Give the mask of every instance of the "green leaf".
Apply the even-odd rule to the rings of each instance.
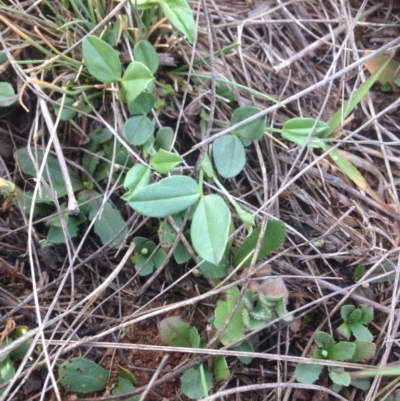
[[[5,100],[8,98],[12,98],[15,94],[14,90],[12,86],[12,85],[7,82],[0,82],[0,107],[6,107],[11,106],[14,102],[15,104],[15,100]]]
[[[213,358],[213,370],[214,376],[216,381],[219,381],[228,380],[230,376],[230,373],[228,365],[224,356],[220,355],[218,355]]]
[[[61,109],[62,101],[60,98],[54,106],[54,112],[57,118],[59,115],[61,110],[61,113],[60,120],[63,121],[68,121],[72,119],[76,116],[77,112],[76,110],[72,110],[67,108],[63,108]],[[72,107],[75,102],[74,99],[69,98],[65,98],[63,105]]]
[[[283,244],[286,233],[285,225],[283,221],[279,220],[272,220],[268,222],[257,260],[260,260],[268,254],[272,253],[277,248]],[[257,227],[248,238],[247,237],[234,256],[233,263],[236,268],[244,259],[246,261],[242,264],[242,268],[249,267],[252,257],[252,252],[256,247],[261,228]]]
[[[151,170],[144,165],[140,164],[137,164],[131,168],[128,172],[125,177],[124,183],[124,187],[128,189],[128,192],[124,194],[121,198],[126,201],[130,201],[129,200],[133,194],[145,187],[150,183]]]
[[[181,391],[188,397],[192,399],[198,399],[208,395],[204,393],[202,384],[202,380],[200,370],[200,366],[196,366],[185,371],[181,378]],[[205,375],[206,385],[208,392],[212,387],[212,377],[211,373],[206,370],[204,371]]]
[[[174,258],[177,264],[181,264],[185,263],[191,259],[191,255],[185,245],[181,242],[179,242],[173,252]],[[185,231],[184,235],[189,242],[190,242],[190,233]]]
[[[195,34],[195,21],[191,10],[188,4],[187,0],[160,0],[161,5],[163,9],[165,15],[169,20],[174,27],[186,36],[187,40],[193,45]]]
[[[307,137],[310,133],[311,129],[314,128],[312,135],[318,137],[325,137],[324,133],[330,128],[328,124],[322,121],[316,122],[316,119],[312,118],[294,118],[289,120],[284,123],[282,128],[282,132],[286,132],[298,136],[303,136]]]
[[[256,140],[260,140],[263,136],[266,121],[265,117],[261,117],[256,120],[232,132],[239,137],[242,141],[245,147],[249,145]],[[252,106],[243,106],[236,109],[233,114],[231,118],[231,126],[243,121],[252,116],[260,112],[261,110],[260,108]]]
[[[81,211],[78,216],[79,217],[68,216],[67,223],[67,230],[70,238],[74,238],[77,234],[79,230],[79,226],[87,219]],[[49,243],[56,244],[66,243],[66,239],[63,230],[61,226],[52,226],[49,231],[47,236],[47,240]]]
[[[55,191],[58,198],[64,197],[67,193],[63,176],[57,159],[52,156],[48,156],[46,163],[47,165],[43,172],[43,176],[46,181],[51,184]],[[30,176],[36,177],[36,171],[29,155],[27,149],[20,149],[15,152],[15,159],[22,172]],[[69,168],[68,169],[68,174],[71,180],[72,187],[75,192],[85,188],[78,175]],[[40,150],[37,151],[37,161],[39,164],[38,169],[43,161],[43,152]]]
[[[6,358],[1,361],[0,364],[0,385],[4,384],[13,378],[15,374],[15,370],[12,362],[10,357],[6,355]],[[0,397],[7,389],[7,387],[0,389]]]
[[[239,340],[245,335],[245,328],[242,316],[244,307],[242,302],[240,303],[231,320],[221,335],[220,340],[222,344],[226,345]],[[214,327],[218,330],[226,323],[227,319],[237,300],[239,295],[239,290],[236,286],[225,291],[226,301],[218,300],[215,311]]]
[[[142,92],[147,88],[148,84],[154,80],[154,76],[152,75],[150,70],[142,63],[134,61],[130,63],[123,76],[122,81],[123,88],[125,89],[128,102],[134,101],[139,95]]]
[[[370,386],[370,380],[366,379],[360,379],[352,378],[351,383],[351,385],[361,390],[365,391],[369,390]],[[396,399],[395,401],[400,401]]]
[[[242,143],[238,137],[230,135],[226,135],[221,137],[214,141],[212,151],[213,149],[213,156],[215,167],[220,175],[225,178],[232,178],[239,174],[242,170],[246,161],[246,155],[244,147]]]
[[[195,328],[197,327],[192,327],[190,330],[190,343],[193,348],[198,348],[200,347],[201,339],[197,329]]]
[[[125,223],[121,216],[119,210],[114,209],[112,205],[108,202],[106,202],[100,215],[97,215],[94,225],[94,231],[100,238],[102,243],[104,244],[111,240],[120,230],[122,230],[118,236],[114,238],[108,246],[111,248],[120,246],[126,238],[128,233],[128,228],[124,227]],[[93,220],[103,204],[103,198],[95,191],[82,191],[80,194],[80,199],[86,198],[87,199],[92,199],[89,205],[89,220],[93,222]]]
[[[151,93],[144,91],[139,94],[134,100],[129,102],[128,104],[128,108],[131,115],[144,115],[151,111],[151,110],[154,106],[155,102],[155,96]]]
[[[329,130],[325,131],[323,137],[328,137],[332,133],[339,127],[342,122],[353,110],[362,99],[379,77],[382,72],[386,67],[389,63],[390,59],[383,64],[381,68],[368,78],[351,96],[345,103],[335,114],[329,121],[328,124],[330,128]]]
[[[137,251],[141,254],[136,258],[135,269],[139,274],[141,276],[145,276],[150,274],[153,272],[155,265],[154,257],[153,253],[156,248],[156,244],[152,241],[145,241],[142,245]]]
[[[94,36],[86,36],[83,40],[82,47],[84,63],[91,75],[96,79],[104,83],[112,83],[117,81],[121,76],[121,63],[117,52],[108,44],[102,40]]]
[[[163,149],[159,149],[155,156],[150,159],[150,165],[153,166],[156,171],[162,174],[166,174],[170,172],[174,167],[183,162],[183,158],[179,155],[175,153],[167,151]]]
[[[333,337],[329,334],[325,332],[319,331],[315,334],[314,340],[318,347],[328,350],[335,345],[335,343]]]
[[[169,127],[164,127],[160,128],[156,135],[155,145],[155,149],[158,150],[160,149],[169,150],[173,142],[174,135],[174,131]]]
[[[330,378],[331,378],[333,382],[337,385],[345,386],[349,386],[351,382],[351,377],[349,373],[345,371],[344,370],[344,369],[339,367],[329,366],[328,369]]]
[[[103,368],[94,362],[82,357],[77,357],[66,361],[60,365],[58,371],[60,383],[69,391],[86,394],[89,393],[103,390],[106,386],[108,378],[108,372]]]
[[[222,259],[218,264],[218,265],[205,261],[199,266],[199,270],[206,276],[212,279],[217,279],[222,278],[227,276],[228,271],[229,267],[229,263],[228,259],[224,258],[222,258]],[[196,260],[196,263],[200,263],[202,259],[202,258],[198,257]]]
[[[354,336],[357,340],[367,341],[371,341],[373,340],[373,336],[369,330],[369,329],[365,327],[365,326],[358,322],[354,322],[354,323],[349,324],[351,330]]]
[[[251,340],[247,339],[236,346],[234,348],[235,351],[244,352],[255,352]],[[243,364],[247,365],[251,363],[253,359],[252,357],[244,356],[237,356],[237,357]]]
[[[333,345],[332,347],[326,348],[328,352],[328,359],[332,360],[341,361],[351,360],[355,352],[356,348],[355,344],[348,342],[342,341],[338,343]]]
[[[355,310],[355,306],[351,305],[345,305],[341,307],[341,316],[344,322],[347,322],[349,319],[350,314]]]
[[[357,347],[354,354],[351,360],[353,362],[359,362],[364,363],[373,358],[375,354],[376,350],[376,346],[373,342],[367,341],[356,340],[353,344]]]
[[[130,198],[129,203],[132,208],[143,215],[150,217],[165,217],[169,215],[178,213],[186,209],[197,201],[200,195],[196,181],[189,177],[183,176],[174,176],[165,178],[138,191]]]
[[[224,201],[220,196],[212,194],[201,198],[195,210],[191,227],[191,238],[193,246],[197,253],[204,259],[214,264],[218,264],[222,259],[228,240],[229,229],[231,220],[231,215],[229,209]]]
[[[187,323],[181,320],[181,318],[173,316],[163,319],[160,323],[160,336],[162,341],[170,346],[179,347],[192,348],[190,329],[190,325]]]
[[[363,303],[360,307],[362,314],[361,319],[360,317],[359,323],[363,324],[367,324],[371,322],[373,319],[373,308],[368,306],[364,304]]]
[[[299,363],[296,368],[295,372],[297,381],[301,383],[307,384],[311,384],[318,380],[319,377],[324,367],[323,365],[309,364],[303,363]]]
[[[346,157],[346,153],[338,149],[335,149],[328,155],[343,172],[345,174],[362,190],[368,190],[368,185],[365,179],[357,169]]]
[[[123,135],[131,145],[138,146],[145,144],[148,139],[153,135],[155,130],[153,122],[145,116],[135,116],[128,119],[125,123],[123,127]]]
[[[135,60],[140,62],[147,66],[151,73],[155,74],[159,66],[159,61],[157,53],[155,49],[151,43],[146,40],[141,40],[135,45],[134,50],[134,54]]]
[[[342,323],[337,329],[338,334],[348,340],[350,339],[351,333],[351,329],[348,323]]]
[[[112,395],[116,395],[132,391],[134,390],[134,387],[130,380],[125,378],[121,377],[121,375],[118,375],[118,382],[116,387],[112,390]],[[137,396],[130,397],[125,399],[125,401],[138,401],[140,397],[140,395],[135,395]]]

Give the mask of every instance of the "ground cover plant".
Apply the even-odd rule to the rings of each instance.
[[[366,1],[277,3],[271,8],[260,2],[195,2],[183,0],[155,0],[78,2],[73,0],[29,4],[0,2],[0,129],[1,193],[0,302],[2,309],[0,345],[0,393],[3,399],[127,399],[132,400],[237,398],[241,399],[322,400],[394,400],[398,398],[397,333],[399,207],[398,194],[399,79],[400,74],[398,6],[389,1],[379,4]]]

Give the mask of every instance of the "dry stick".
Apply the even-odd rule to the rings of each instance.
[[[69,215],[78,215],[80,210],[78,203],[75,197],[74,192],[68,170],[59,139],[57,133],[55,133],[53,139],[53,144],[60,167],[61,172],[63,177],[66,189],[67,190],[68,202],[67,210]],[[48,129],[50,133],[54,131],[54,124],[49,112],[47,105],[43,98],[39,95],[39,104]],[[40,87],[34,84],[33,85],[39,94],[43,93]]]
[[[158,367],[147,386],[146,390],[143,392],[139,400],[140,401],[145,401],[147,394],[149,393],[161,371],[167,361],[169,357],[168,353],[167,355],[164,355],[164,356]]]
[[[318,40],[314,42],[302,50],[283,62],[273,67],[276,72],[279,72],[283,69],[289,66],[294,62],[300,59],[310,53],[312,53],[318,48],[324,44],[330,43],[328,42],[332,34],[332,33],[329,33],[324,36]],[[364,18],[382,7],[382,4],[376,4],[363,14]],[[345,24],[334,29],[333,34],[337,35],[343,32],[347,27]]]
[[[362,303],[367,304],[375,309],[387,314],[391,314],[391,308],[382,305],[376,302],[362,296],[352,293],[348,296],[358,302]],[[338,292],[345,292],[346,288],[342,288],[320,278],[310,276],[309,278],[314,281],[318,282],[320,286],[331,291]],[[304,272],[296,268],[288,263],[283,261],[275,260],[275,264],[276,264],[282,269],[291,274],[297,275],[304,276]],[[356,284],[351,286],[347,290],[346,292],[354,290],[361,284]],[[387,276],[393,273],[389,272],[382,276]],[[376,280],[378,278],[373,278],[368,281]],[[399,316],[399,313],[395,313],[396,316]]]

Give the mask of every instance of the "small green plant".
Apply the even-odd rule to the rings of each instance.
[[[76,357],[63,362],[58,369],[58,374],[59,380],[62,386],[69,391],[76,393],[86,394],[104,390],[108,382],[108,371],[93,361],[87,359],[82,357]],[[112,387],[112,394],[116,395],[134,390],[134,386],[137,382],[135,377],[128,371],[119,366],[117,383],[114,383]],[[137,401],[140,396],[135,396],[128,399],[131,401]]]
[[[14,366],[14,362],[22,360],[26,355],[30,347],[29,342],[25,342],[19,346],[8,354],[4,355],[0,358],[0,386],[6,383],[14,377],[16,372]],[[17,326],[13,328],[12,325],[0,323],[0,326],[2,330],[2,335],[3,339],[0,345],[0,349],[5,347],[11,343],[16,339],[26,334],[29,330],[26,326]],[[6,389],[7,388],[0,388],[0,397],[2,396]],[[5,335],[6,332],[9,335]]]
[[[330,334],[321,331],[315,333],[314,339],[316,346],[311,352],[311,357],[314,358],[329,361],[340,361],[365,362],[374,356],[376,349],[375,344],[369,341],[363,341],[357,340],[353,342],[343,341],[336,343]],[[335,366],[334,364],[328,364],[328,373],[334,385],[334,390],[339,391],[342,386],[349,386],[350,384],[358,388],[366,390],[369,386],[368,380],[356,380],[352,379],[350,373],[346,372],[343,368]],[[296,380],[302,383],[312,384],[319,378],[324,368],[324,365],[303,363],[299,363],[296,368]]]
[[[226,361],[224,357],[213,357],[213,374],[208,370],[204,363],[189,369],[181,376],[181,389],[184,394],[191,399],[196,399],[208,396],[209,391],[212,387],[212,381],[213,375],[216,381],[225,380],[229,377],[229,370]],[[201,348],[206,342],[201,339],[197,329],[184,322],[178,317],[170,317],[160,321],[160,334],[162,341],[171,346],[191,348]]]
[[[363,305],[357,309],[352,305],[344,305],[341,309],[341,316],[344,323],[339,326],[337,330],[338,334],[346,339],[349,340],[352,333],[357,340],[369,341],[373,341],[373,337],[371,333],[365,325],[369,323],[373,320],[373,308]]]

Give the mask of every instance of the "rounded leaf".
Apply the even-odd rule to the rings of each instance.
[[[266,121],[265,117],[260,117],[254,121],[249,123],[242,127],[234,131],[234,132],[242,141],[245,146],[250,145],[253,141],[262,139]],[[252,106],[242,106],[235,110],[231,118],[231,125],[234,125],[247,119],[260,112],[261,110],[260,108]]]
[[[6,107],[11,105],[16,101],[12,99],[11,100],[7,100],[5,99],[12,98],[15,94],[14,90],[12,86],[12,85],[7,82],[0,82],[0,107]]]
[[[145,144],[148,139],[153,135],[155,129],[152,121],[144,116],[134,116],[126,121],[123,128],[123,135],[128,141],[131,145],[138,146]]]
[[[147,66],[150,72],[154,74],[157,70],[159,65],[159,61],[157,53],[155,49],[151,43],[146,40],[141,40],[135,45],[134,50],[134,56],[136,60],[142,63]]]
[[[128,107],[129,111],[132,116],[137,115],[144,115],[151,111],[154,105],[155,101],[155,96],[151,93],[147,92],[143,92],[138,95],[138,96],[134,101],[130,101],[128,105]]]
[[[223,199],[217,195],[207,195],[201,199],[195,211],[191,227],[191,236],[193,247],[200,256],[207,261],[214,264],[218,264],[222,259],[228,240],[229,230],[231,219],[231,215],[229,209]]]
[[[165,178],[154,184],[148,186],[135,193],[130,199],[129,203],[132,208],[143,215],[150,217],[164,217],[181,212],[186,209],[197,201],[200,195],[198,186],[195,180],[189,177],[183,176],[174,176]]]
[[[238,137],[230,135],[226,135],[215,140],[213,146],[213,157],[215,166],[219,174],[225,178],[230,178],[234,177],[240,173],[245,165],[246,157],[244,146]]]
[[[147,88],[148,84],[154,80],[154,77],[148,67],[140,62],[137,61],[130,63],[123,76],[122,83],[124,90],[125,88],[127,100],[130,102],[135,100],[139,95],[142,92]]]
[[[96,79],[104,83],[111,83],[117,81],[121,76],[121,63],[117,52],[108,44],[102,40],[94,36],[86,36],[83,40],[82,47],[84,63],[91,75]]]
[[[202,381],[202,376],[200,372],[200,366],[196,366],[185,371],[181,378],[181,389],[184,394],[191,399],[199,399],[208,395],[204,393]],[[208,391],[212,388],[212,375],[209,371],[204,368],[204,372],[205,384]]]
[[[60,383],[68,390],[79,393],[89,393],[103,390],[106,386],[109,372],[94,362],[82,357],[77,357],[66,361],[61,364],[58,370]]]

